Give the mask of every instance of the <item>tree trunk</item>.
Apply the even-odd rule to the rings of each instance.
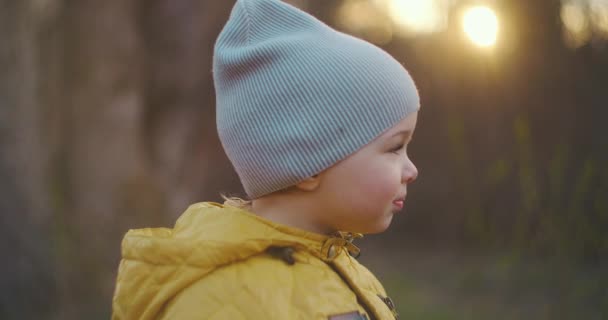
[[[3,217],[0,232],[8,239],[2,242],[2,252],[7,259],[3,266],[0,301],[0,318],[55,318],[59,319],[108,318],[122,236],[127,229],[145,226],[170,226],[189,203],[215,197],[219,192],[235,186],[236,176],[222,177],[216,174],[231,171],[216,136],[211,64],[211,47],[233,3],[219,4],[189,0],[121,1],[0,1],[0,35],[4,39],[0,51],[0,134],[0,209]]]

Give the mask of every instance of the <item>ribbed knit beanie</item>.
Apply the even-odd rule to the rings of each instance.
[[[330,167],[352,154],[419,108],[419,96],[414,82],[402,65],[383,50],[367,42],[337,31],[299,9],[279,0],[238,0],[215,44],[213,62],[213,72],[216,95],[217,128],[221,142],[241,181],[248,196],[253,199],[293,185]]]

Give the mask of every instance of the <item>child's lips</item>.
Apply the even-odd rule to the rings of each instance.
[[[393,200],[393,204],[399,209],[402,209],[404,205],[404,200],[396,200],[394,202]]]

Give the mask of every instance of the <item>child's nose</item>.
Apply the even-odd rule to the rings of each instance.
[[[405,166],[403,171],[402,182],[406,184],[409,184],[413,182],[417,179],[418,174],[418,170],[416,166],[414,164],[409,158],[410,157],[406,157]]]

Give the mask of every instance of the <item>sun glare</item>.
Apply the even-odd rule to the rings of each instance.
[[[436,32],[445,27],[446,21],[444,6],[445,1],[441,0],[388,0],[380,1],[376,0],[376,2],[387,4],[387,9],[393,21],[400,26],[411,32],[426,33]]]
[[[471,41],[477,45],[483,47],[488,47],[492,46],[496,43],[498,31],[498,20],[496,15],[493,10],[487,7],[479,6],[477,7],[473,7],[466,10],[463,16],[462,24],[465,32]]]

